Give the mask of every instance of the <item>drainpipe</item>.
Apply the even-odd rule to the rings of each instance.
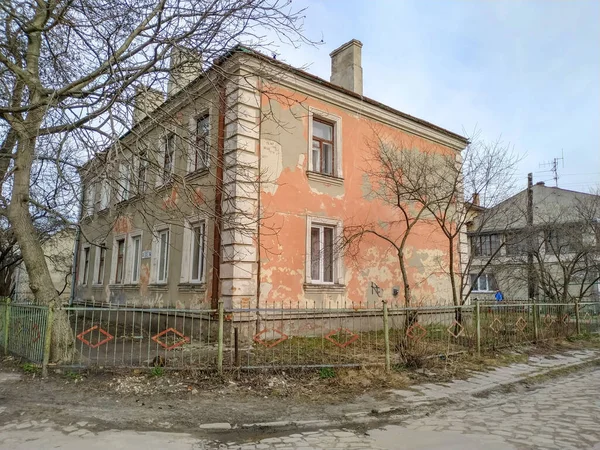
[[[261,178],[262,174],[261,155],[262,120],[262,109],[263,105],[262,86],[262,82],[259,78],[258,84],[260,97],[259,104],[259,127],[257,153],[258,176],[257,181],[257,257],[257,271],[256,306],[257,310],[260,309],[261,281],[261,259],[260,255],[261,247]],[[260,329],[260,311],[257,311],[256,326],[256,334]]]
[[[218,85],[219,99],[218,122],[217,159],[215,195],[215,213],[214,230],[212,274],[211,286],[211,309],[217,309],[219,304],[220,286],[220,269],[222,249],[221,244],[222,214],[223,167],[224,163],[224,145],[225,121],[226,99],[226,89],[224,76],[220,78]]]

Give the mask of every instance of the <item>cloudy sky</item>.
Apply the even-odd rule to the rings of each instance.
[[[600,0],[487,1],[465,0],[366,1],[356,0],[294,0],[294,6],[307,6],[305,29],[310,38],[325,42],[315,48],[304,46],[297,50],[281,46],[279,58],[297,66],[306,66],[310,72],[327,79],[330,71],[329,51],[354,37],[363,42],[364,94],[398,109],[459,133],[479,128],[486,138],[491,140],[500,137],[524,157],[518,173],[525,186],[527,172],[534,172],[534,182],[543,181],[553,185],[554,181],[548,167],[539,166],[564,154],[564,164],[559,162],[559,186],[568,189],[587,191],[600,183]]]

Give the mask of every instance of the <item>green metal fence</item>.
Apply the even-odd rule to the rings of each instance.
[[[459,353],[478,353],[503,347],[531,344],[542,340],[563,338],[579,334],[600,332],[600,303],[580,303],[560,304],[521,302],[478,303],[467,305],[405,308],[378,301],[363,308],[350,309],[326,305],[298,308],[235,309],[199,310],[136,307],[124,305],[81,305],[61,308],[53,314],[62,314],[62,320],[70,325],[73,353],[63,364],[72,367],[120,367],[125,368],[162,366],[175,369],[189,368],[213,371],[226,369],[291,368],[380,365],[388,368],[393,364],[409,363],[412,358],[428,358]],[[6,352],[41,364],[49,357],[43,351],[50,348],[46,335],[49,309],[42,306],[0,303],[0,346]]]
[[[9,353],[23,358],[35,363],[42,363],[44,358],[44,346],[47,326],[48,308],[44,306],[30,305],[17,305],[8,303],[0,304],[0,346],[4,349],[5,353]]]

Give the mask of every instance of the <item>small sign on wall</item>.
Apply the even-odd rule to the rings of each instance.
[[[142,251],[141,255],[142,259],[146,259],[151,258],[152,251],[150,250],[144,250],[146,251]]]

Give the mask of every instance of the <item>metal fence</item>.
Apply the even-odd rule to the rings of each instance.
[[[64,364],[80,367],[92,366],[109,367],[141,367],[164,366],[175,368],[195,367],[201,369],[215,368],[217,361],[217,332],[218,322],[216,310],[188,310],[109,306],[75,306],[63,308],[71,326],[74,351],[71,356]]]
[[[61,315],[72,340],[72,352],[63,365],[74,367],[111,367],[138,368],[158,366],[177,369],[190,368],[205,370],[272,368],[355,366],[409,364],[421,359],[468,352],[472,353],[544,340],[600,331],[600,303],[538,304],[527,302],[478,303],[471,305],[404,308],[381,302],[362,308],[340,308],[334,305],[287,308],[242,309],[194,310],[136,307],[124,305],[81,305],[61,308],[53,313]],[[6,351],[37,363],[44,361],[44,345],[49,311],[46,307],[0,303],[0,345]]]
[[[0,346],[4,348],[6,353],[10,353],[19,356],[35,363],[42,363],[44,355],[44,347],[47,329],[48,308],[43,306],[29,305],[12,305],[9,303],[0,303]]]

